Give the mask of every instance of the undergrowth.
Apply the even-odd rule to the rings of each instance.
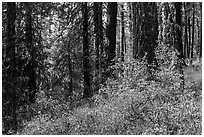
[[[78,107],[71,110],[69,102],[60,102],[56,100],[48,99],[43,94],[38,97],[37,103],[30,108],[29,112],[33,112],[33,118],[23,122],[24,128],[17,134],[56,134],[85,135],[89,134],[102,135],[169,135],[196,135],[202,133],[202,115],[201,110],[202,106],[202,79],[189,80],[186,76],[185,81],[185,89],[181,91],[180,86],[179,74],[167,69],[159,72],[155,72],[155,76],[161,80],[157,81],[153,80],[147,81],[146,78],[147,77],[145,63],[139,63],[132,61],[121,64],[121,63],[116,67],[123,67],[120,76],[116,79],[111,79],[107,80],[106,86],[101,87],[100,91],[107,94],[109,98],[104,98],[101,94],[94,95],[93,99],[95,104],[95,107]],[[198,73],[195,71],[191,73]]]

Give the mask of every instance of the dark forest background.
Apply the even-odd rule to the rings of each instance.
[[[87,2],[39,2],[35,3],[19,2],[2,2],[2,134],[92,134],[99,135],[103,134],[114,135],[120,134],[137,135],[144,134],[149,135],[202,134],[202,128],[202,6],[202,2]]]

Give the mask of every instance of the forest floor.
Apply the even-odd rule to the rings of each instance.
[[[102,135],[159,135],[175,134],[180,135],[202,134],[202,114],[201,110],[202,106],[202,65],[193,65],[185,68],[184,72],[185,76],[185,90],[180,94],[173,94],[178,92],[175,90],[180,90],[175,86],[176,83],[167,85],[150,81],[144,81],[143,79],[135,81],[137,84],[136,86],[125,80],[121,82],[115,81],[111,81],[109,85],[103,89],[103,90],[108,92],[109,98],[104,98],[99,95],[94,96],[94,100],[95,106],[91,106],[81,105],[84,107],[78,107],[70,110],[68,101],[62,103],[56,100],[42,99],[36,104],[33,107],[38,114],[34,116],[31,120],[23,122],[24,128],[17,134],[51,134],[49,135],[57,134],[64,135],[68,134],[77,135],[85,135],[89,134]],[[170,81],[168,77],[166,81]]]
[[[202,68],[199,66],[190,66],[192,67],[187,67],[184,72],[186,73],[183,75],[187,76],[185,78],[186,81],[202,81]]]

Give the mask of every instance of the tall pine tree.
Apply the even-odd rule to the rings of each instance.
[[[93,95],[91,90],[90,73],[89,56],[89,49],[88,32],[88,11],[87,2],[83,2],[82,4],[82,8],[83,22],[83,67],[84,83],[84,89],[83,98],[87,98],[92,96]]]

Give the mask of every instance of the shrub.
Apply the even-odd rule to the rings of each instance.
[[[141,134],[150,135],[166,135],[173,134],[182,135],[201,134],[202,128],[201,120],[202,116],[201,109],[202,93],[200,81],[196,80],[193,84],[186,86],[185,90],[180,90],[180,75],[170,70],[163,70],[156,74],[155,77],[161,80],[157,81],[152,80],[148,81],[145,80],[145,65],[137,64],[135,63],[136,68],[133,68],[134,72],[129,75],[121,75],[122,78],[108,80],[105,86],[102,87],[100,92],[105,93],[106,97],[101,94],[95,95],[92,99],[96,105],[93,107],[87,106],[77,107],[70,111],[68,103],[62,103],[55,100],[47,100],[42,98],[34,107],[36,111],[40,111],[40,113],[31,120],[27,122],[25,127],[21,134],[62,134],[85,135],[91,134],[100,135],[118,135],[116,134],[125,135],[137,135]],[[144,73],[140,78],[139,73]],[[126,72],[124,67],[122,73]]]

